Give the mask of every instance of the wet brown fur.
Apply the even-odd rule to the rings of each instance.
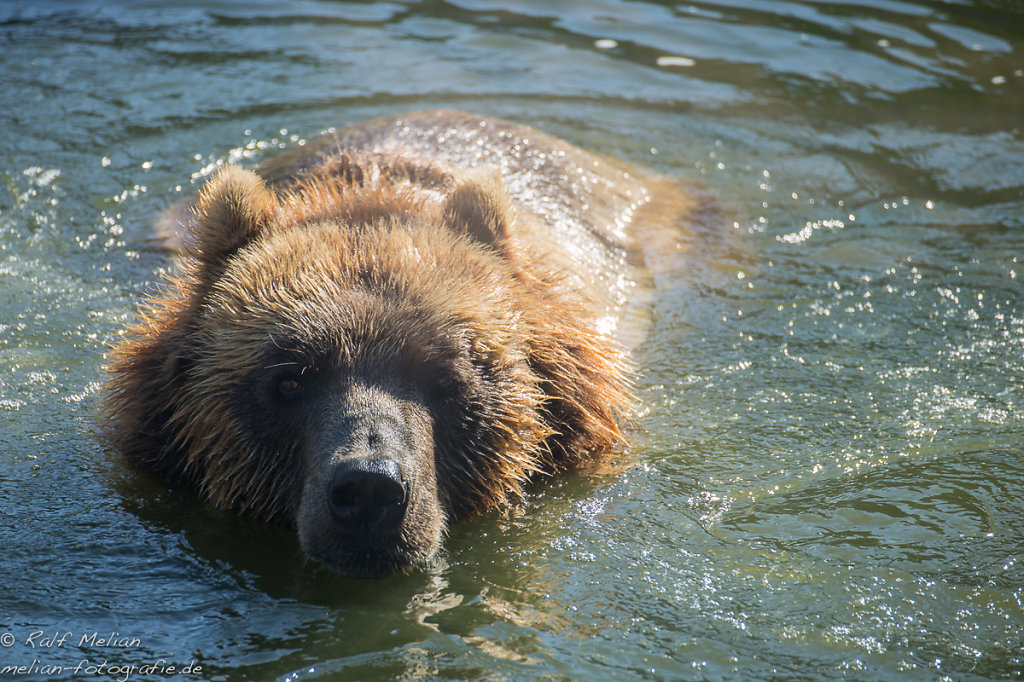
[[[114,449],[163,474],[194,484],[214,505],[293,524],[304,475],[296,453],[269,452],[247,434],[231,389],[262,368],[253,363],[263,345],[283,326],[363,363],[392,363],[402,350],[376,339],[368,348],[358,341],[383,331],[429,356],[434,335],[468,334],[473,356],[483,362],[500,392],[478,408],[487,425],[482,442],[435,444],[439,494],[446,516],[455,518],[503,504],[534,476],[568,469],[613,447],[621,438],[616,421],[629,400],[622,350],[594,329],[595,315],[585,295],[572,290],[547,263],[544,246],[517,237],[517,213],[496,176],[475,170],[463,176],[450,169],[386,155],[346,153],[270,188],[255,173],[228,166],[207,183],[197,202],[187,251],[176,274],[142,306],[140,317],[112,352],[104,401],[106,432]],[[351,300],[350,290],[368,287],[390,293],[400,310],[331,303]]]

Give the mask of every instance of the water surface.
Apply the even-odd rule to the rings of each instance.
[[[191,664],[182,679],[245,680],[388,679],[1003,679],[1024,677],[1024,461],[1021,454],[1024,395],[1024,11],[1014,2],[919,1],[511,2],[458,1],[378,3],[38,2],[0,5],[0,646],[0,676],[27,679],[90,677],[169,679]],[[212,511],[189,495],[136,472],[96,445],[93,422],[104,351],[168,263],[148,232],[149,221],[225,161],[252,163],[336,125],[439,105],[533,124],[583,146],[658,170],[718,196],[725,222],[695,239],[693,267],[659,283],[653,331],[637,352],[640,404],[623,473],[569,477],[535,487],[520,505],[455,526],[437,563],[411,575],[370,583],[337,579],[305,563],[290,532]]]

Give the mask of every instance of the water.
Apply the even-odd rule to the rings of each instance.
[[[1024,677],[1024,460],[1021,455],[1024,395],[1024,10],[1015,2],[852,0],[848,2],[492,2],[335,3],[10,2],[0,5],[0,542],[0,677],[256,680],[379,679],[1010,679]],[[654,329],[637,353],[640,403],[623,472],[570,477],[537,486],[515,507],[455,526],[437,563],[412,575],[368,583],[336,579],[305,563],[290,532],[211,511],[187,494],[134,471],[96,445],[93,421],[104,351],[168,261],[148,233],[149,221],[227,159],[250,164],[333,126],[438,105],[530,123],[591,149],[657,169],[718,196],[725,224],[698,237],[690,270],[659,282]]]

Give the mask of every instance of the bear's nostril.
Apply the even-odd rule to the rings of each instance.
[[[328,504],[332,514],[336,520],[352,529],[374,526],[384,529],[397,526],[404,516],[407,499],[407,489],[397,463],[389,459],[361,460],[340,464],[336,469],[328,491]]]

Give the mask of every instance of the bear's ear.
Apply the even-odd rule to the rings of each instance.
[[[443,213],[445,222],[453,229],[466,234],[484,244],[504,250],[509,234],[514,209],[501,181],[499,172],[486,169],[478,169],[457,180],[444,202]]]
[[[215,266],[239,248],[254,238],[256,234],[270,223],[279,208],[276,198],[260,177],[253,172],[234,165],[227,165],[205,184],[196,203],[196,215],[192,227],[193,232],[190,247],[191,254],[207,266]]]

